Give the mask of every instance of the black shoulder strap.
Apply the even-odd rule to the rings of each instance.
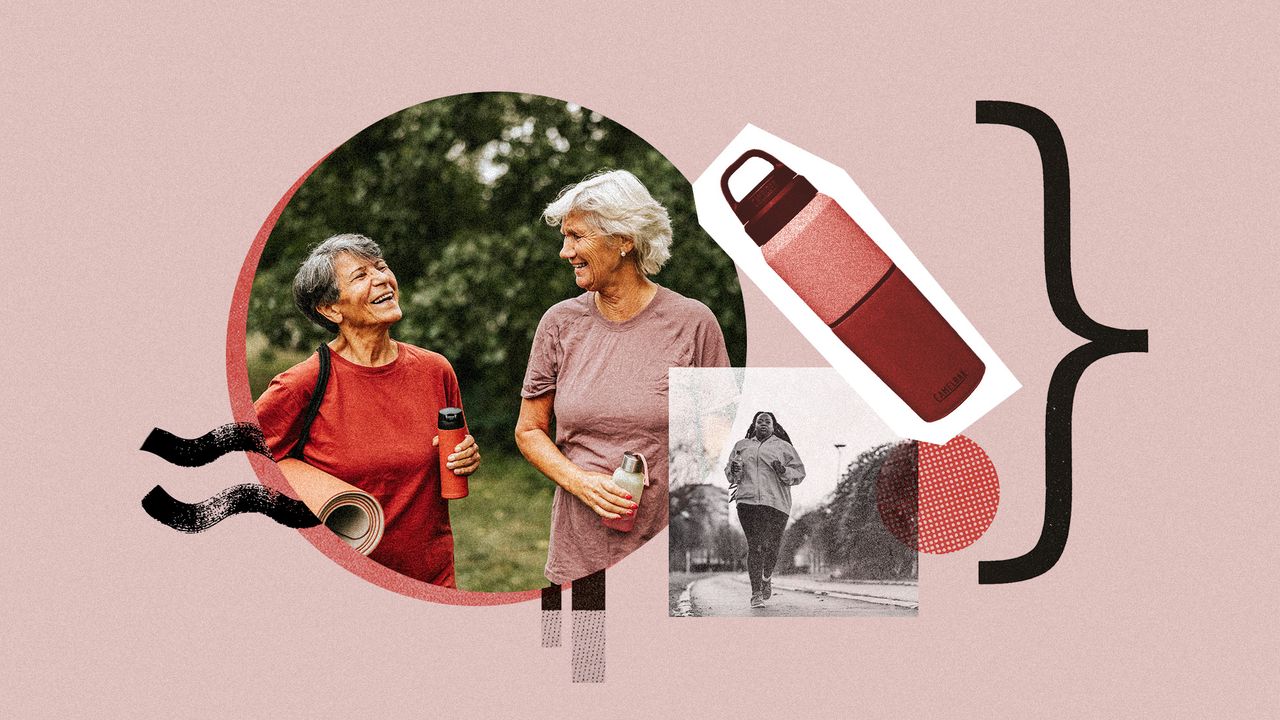
[[[330,372],[330,350],[326,344],[322,343],[316,350],[319,357],[319,371],[315,387],[309,404],[305,414],[298,441],[287,456],[301,460],[304,459],[304,450],[309,438],[310,430],[320,408],[326,390]]]

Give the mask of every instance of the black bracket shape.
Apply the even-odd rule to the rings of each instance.
[[[1060,559],[1068,538],[1072,505],[1072,420],[1074,397],[1080,377],[1091,363],[1111,354],[1148,351],[1148,330],[1123,330],[1105,326],[1091,319],[1080,306],[1073,285],[1070,248],[1070,192],[1067,155],[1063,138],[1055,122],[1041,110],[1027,105],[1001,101],[977,101],[976,123],[1008,125],[1026,131],[1037,143],[1043,170],[1044,242],[1046,288],[1053,311],[1064,327],[1089,341],[1067,354],[1055,368],[1047,391],[1045,421],[1045,505],[1043,526],[1037,544],[1026,554],[1012,559],[979,562],[978,584],[1012,583],[1032,579],[1050,570]]]

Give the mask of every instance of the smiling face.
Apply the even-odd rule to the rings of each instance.
[[[598,290],[610,284],[614,274],[630,260],[622,255],[623,251],[630,254],[634,244],[628,239],[620,240],[611,236],[601,234],[591,226],[580,212],[573,212],[565,217],[560,227],[564,240],[559,256],[569,262],[573,268],[576,285],[585,290]]]
[[[333,264],[339,290],[339,300],[335,303],[317,308],[319,312],[339,326],[353,329],[391,325],[402,318],[403,313],[398,303],[398,287],[395,276],[382,258],[364,258],[345,252],[335,256]]]
[[[761,413],[755,419],[754,425],[755,435],[755,439],[762,441],[768,438],[773,434],[774,428],[774,422],[772,416],[766,413]]]

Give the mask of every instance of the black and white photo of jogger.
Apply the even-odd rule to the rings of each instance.
[[[916,550],[886,529],[883,512],[903,507],[903,491],[916,487],[915,443],[895,436],[834,370],[813,368],[750,368],[672,369],[670,373],[670,460],[669,609],[671,616],[915,616],[918,611],[918,560]],[[903,516],[893,518],[900,528]]]

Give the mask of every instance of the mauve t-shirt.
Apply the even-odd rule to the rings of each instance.
[[[660,286],[651,303],[625,322],[610,322],[599,313],[593,291],[559,303],[545,312],[536,331],[521,395],[530,399],[554,390],[555,444],[569,460],[586,470],[610,474],[620,465],[624,451],[643,453],[648,462],[650,486],[644,490],[633,529],[627,534],[605,527],[596,513],[570,493],[557,486],[553,502],[551,535],[545,575],[553,583],[566,583],[613,565],[666,527],[668,520],[668,369],[672,367],[728,367],[729,360],[721,330],[712,312],[703,304]]]

